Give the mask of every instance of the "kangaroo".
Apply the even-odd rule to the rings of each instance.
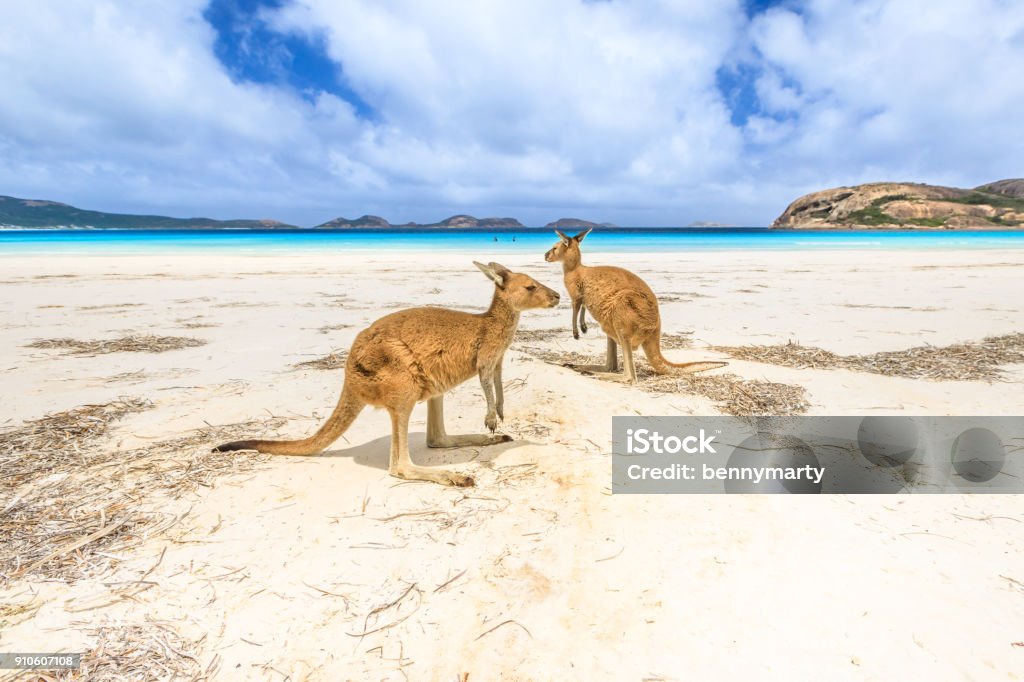
[[[367,404],[388,410],[392,424],[389,473],[400,478],[431,481],[447,485],[473,486],[474,478],[458,473],[412,464],[408,447],[409,416],[417,402],[428,402],[427,446],[437,448],[492,445],[513,440],[508,435],[495,433],[498,420],[503,418],[502,360],[515,334],[522,310],[554,307],[559,301],[559,294],[524,274],[514,273],[498,263],[473,263],[496,285],[489,309],[480,314],[430,307],[407,309],[382,317],[356,336],[346,361],[344,385],[333,413],[315,434],[305,439],[290,441],[256,440],[235,441],[218,446],[214,451],[251,450],[280,455],[317,455],[346,431]],[[491,434],[447,435],[443,415],[443,394],[477,374],[488,406],[484,422]]]
[[[617,344],[622,346],[626,379],[632,383],[638,382],[632,353],[641,345],[653,370],[659,374],[666,374],[673,368],[689,373],[713,369],[728,365],[724,362],[703,362],[673,363],[663,357],[660,346],[661,324],[657,298],[650,288],[640,277],[622,268],[607,266],[584,266],[581,261],[580,244],[593,228],[588,228],[571,238],[555,229],[560,241],[544,255],[547,262],[562,262],[565,285],[572,302],[572,329],[574,338],[579,339],[579,331],[587,332],[585,314],[588,309],[607,335],[606,365],[583,368],[611,373],[618,371]]]

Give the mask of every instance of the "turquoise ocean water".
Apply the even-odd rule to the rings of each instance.
[[[535,252],[548,249],[557,238],[547,227],[479,230],[433,229],[341,230],[0,230],[0,256],[65,254],[104,255],[156,254],[170,252],[259,254],[289,252],[322,252],[326,250],[386,252],[390,248],[466,253]],[[761,228],[597,228],[587,239],[587,252],[672,252],[750,250],[832,250],[1011,249],[1024,248],[1024,231],[852,231],[772,230]]]

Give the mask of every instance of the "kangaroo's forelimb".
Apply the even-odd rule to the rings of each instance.
[[[582,317],[583,304],[582,303],[582,297],[577,297],[572,299],[572,306],[571,321],[573,338],[578,340],[579,338],[578,318]]]
[[[494,373],[492,368],[481,368],[479,371],[480,382],[484,393],[487,407],[487,413],[485,417],[485,425],[493,434],[497,428],[497,420],[494,384]]]
[[[493,382],[495,393],[495,404],[496,414],[500,422],[504,420],[503,410],[504,402],[502,372],[502,366],[503,358],[498,361],[494,369],[493,376]]]

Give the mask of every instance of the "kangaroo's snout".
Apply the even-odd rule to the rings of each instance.
[[[560,300],[560,295],[556,292],[548,288],[548,295],[550,303],[549,307],[553,307],[557,306]]]
[[[554,256],[554,249],[549,249],[545,254],[545,261],[548,262],[553,262]]]

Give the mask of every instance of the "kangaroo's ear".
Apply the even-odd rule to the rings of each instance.
[[[507,279],[512,273],[509,269],[502,265],[498,263],[494,262],[489,262],[488,265],[494,272],[501,276],[503,280],[507,280]]]
[[[568,245],[571,239],[562,232],[556,229],[555,232],[563,242],[564,244]]]
[[[485,265],[476,261],[473,261],[474,265],[490,279],[500,288],[504,288],[505,284],[504,276],[496,271],[489,265]]]
[[[578,242],[582,242],[585,238],[593,229],[592,227],[585,230],[575,235],[574,239]]]

